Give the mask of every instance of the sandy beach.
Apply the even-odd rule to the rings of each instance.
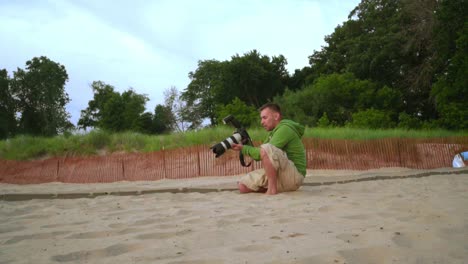
[[[450,169],[422,171],[399,168],[365,171],[308,171],[305,185],[295,192],[269,196],[261,194],[242,195],[234,190],[238,177],[214,177],[174,181],[142,182],[125,182],[105,184],[66,184],[54,183],[30,185],[0,184],[2,199],[0,203],[0,263],[301,263],[468,263],[468,170],[456,173]],[[56,194],[54,199],[26,199],[33,194]],[[76,195],[73,199],[61,199],[59,195],[68,194],[90,194],[88,198]],[[22,198],[16,201],[7,200],[15,195]],[[422,177],[404,177],[410,175]]]

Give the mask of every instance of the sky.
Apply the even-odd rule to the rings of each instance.
[[[325,45],[324,36],[331,35],[336,27],[346,21],[350,12],[359,4],[360,0],[173,0],[136,0],[130,1],[114,0],[0,0],[0,69],[7,69],[10,77],[17,68],[26,69],[26,61],[36,57],[45,56],[65,67],[69,77],[65,89],[71,100],[66,109],[71,115],[71,122],[76,125],[82,110],[86,109],[93,95],[90,85],[93,81],[102,81],[113,86],[120,92],[133,88],[137,93],[147,95],[149,99],[145,109],[153,113],[156,104],[164,104],[164,92],[174,86],[181,92],[190,84],[189,72],[195,72],[199,61],[214,59],[220,61],[230,60],[236,54],[241,56],[255,49],[262,55],[271,57],[282,55],[288,60],[287,70],[293,75],[294,70],[309,66],[308,57]]]

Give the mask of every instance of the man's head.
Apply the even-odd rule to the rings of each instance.
[[[266,103],[259,109],[260,113],[261,121],[262,126],[268,131],[270,131],[274,129],[279,123],[280,122],[282,117],[280,108],[277,104],[273,103]]]

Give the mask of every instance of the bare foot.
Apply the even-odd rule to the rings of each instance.
[[[277,190],[272,190],[268,189],[265,194],[270,195],[276,195],[277,194]]]

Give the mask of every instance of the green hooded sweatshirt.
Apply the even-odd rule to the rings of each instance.
[[[301,139],[304,133],[305,127],[302,125],[291,120],[283,119],[272,131],[271,130],[263,144],[269,143],[281,149],[286,152],[288,159],[292,161],[300,173],[304,176],[306,175],[306,158],[305,149]],[[259,161],[261,159],[260,154],[260,147],[255,147],[247,145],[243,146],[242,153],[249,156],[255,160]]]

